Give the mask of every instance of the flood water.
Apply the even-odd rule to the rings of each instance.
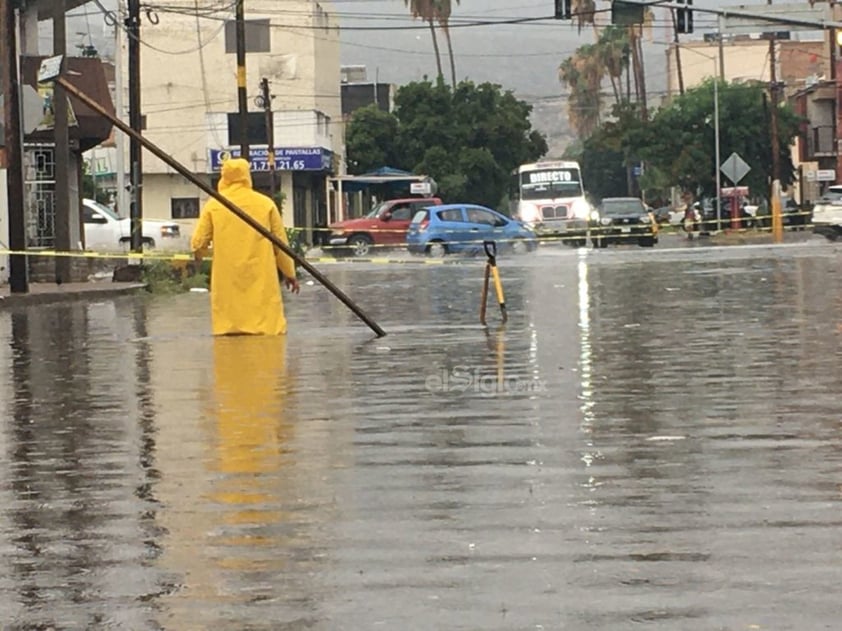
[[[499,261],[510,319],[504,328],[492,293],[487,330],[477,324],[483,261],[451,266],[324,265],[320,268],[389,333],[379,340],[323,288],[305,284],[299,297],[285,294],[290,331],[286,339],[211,338],[207,293],[122,299],[0,310],[0,623],[2,629],[332,630],[411,629],[651,629],[655,630],[839,629],[842,565],[842,247],[813,242],[790,247],[586,250],[560,249]]]

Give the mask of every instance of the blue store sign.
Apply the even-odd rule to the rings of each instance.
[[[301,148],[275,148],[275,168],[279,171],[301,171],[308,170],[315,171],[330,170],[331,164],[331,152],[321,147],[303,147]],[[220,171],[222,162],[233,157],[240,157],[241,152],[239,148],[209,150],[209,161],[212,172]],[[269,153],[266,147],[250,148],[250,159],[252,172],[269,171]]]

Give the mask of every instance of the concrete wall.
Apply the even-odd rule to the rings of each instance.
[[[221,19],[195,19],[193,0],[174,0],[169,4],[184,7],[185,13],[160,12],[158,25],[143,23],[142,36],[146,46],[141,46],[142,110],[147,119],[144,135],[197,174],[210,174],[208,150],[229,147],[226,113],[238,110],[236,55],[225,50],[225,22]],[[344,156],[344,131],[341,118],[339,34],[338,20],[325,8],[333,6],[328,2],[317,3],[306,0],[289,0],[281,10],[273,0],[250,0],[246,7],[246,19],[269,19],[272,25],[270,29],[270,53],[247,53],[246,66],[249,111],[260,111],[253,100],[260,94],[259,82],[264,76],[270,81],[275,115],[275,146],[298,147],[320,146]],[[170,218],[170,197],[183,192],[181,185],[171,183],[172,168],[145,151],[143,158],[144,184],[144,216],[152,218]],[[293,217],[292,172],[283,172],[280,178],[287,200],[286,222],[291,222]],[[127,54],[124,41],[120,63],[127,74]],[[232,18],[232,12],[220,12],[215,18]],[[198,191],[183,196],[199,195],[203,202],[205,196]],[[128,103],[127,87],[123,92],[123,102]],[[190,54],[167,54],[190,50]]]
[[[723,54],[726,80],[749,79],[768,81],[770,76],[768,60],[769,45],[768,41],[750,40],[738,42],[726,42],[723,46]],[[680,58],[685,90],[695,86],[719,74],[719,51],[717,43],[700,42],[696,41],[680,44]],[[678,72],[675,56],[675,46],[670,46],[667,50],[667,93],[673,97],[679,94]]]

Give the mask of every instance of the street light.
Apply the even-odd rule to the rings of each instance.
[[[690,47],[686,47],[676,43],[676,46],[695,53],[711,61],[714,65],[714,71],[713,75],[714,83],[714,122],[715,144],[715,170],[716,192],[717,232],[722,231],[721,204],[721,181],[720,166],[721,162],[720,155],[720,138],[719,115],[719,103],[717,58],[702,53]]]

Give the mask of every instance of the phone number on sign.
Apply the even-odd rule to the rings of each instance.
[[[275,170],[304,170],[306,167],[306,162],[303,160],[286,160],[282,159],[275,162]],[[251,163],[253,171],[270,171],[270,165],[268,160],[252,160]]]

